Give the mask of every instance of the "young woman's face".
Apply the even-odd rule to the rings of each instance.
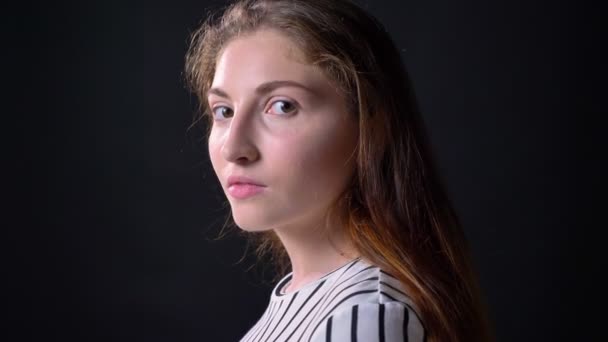
[[[357,122],[347,110],[345,102],[337,90],[318,68],[307,64],[301,51],[284,35],[274,30],[262,30],[233,40],[227,45],[219,57],[208,100],[214,120],[209,139],[209,151],[212,164],[230,203],[234,220],[240,228],[250,231],[259,231],[273,229],[286,229],[320,223],[332,203],[346,187],[353,173],[358,130]],[[230,176],[250,179],[232,179]]]

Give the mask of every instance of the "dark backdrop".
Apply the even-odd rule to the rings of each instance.
[[[213,242],[225,214],[222,195],[209,164],[199,132],[187,130],[197,101],[185,89],[181,73],[189,35],[210,8],[218,7],[220,1],[158,1],[135,4],[100,2],[7,6],[6,70],[12,90],[7,97],[12,106],[5,126],[7,141],[5,192],[10,200],[5,217],[8,309],[15,322],[10,324],[17,340],[141,341],[236,341],[260,317],[268,299],[272,273],[246,269],[256,261],[251,256],[238,263],[245,250],[244,241],[234,236]],[[582,306],[594,302],[589,279],[578,271],[599,269],[583,261],[603,221],[591,219],[593,203],[589,194],[602,174],[586,157],[598,155],[589,148],[599,141],[591,134],[600,129],[590,119],[604,111],[594,96],[606,93],[599,87],[601,58],[591,48],[599,44],[599,16],[585,6],[547,1],[358,1],[384,23],[396,42],[411,73],[443,176],[465,227],[499,341],[578,340],[592,335],[593,312]]]

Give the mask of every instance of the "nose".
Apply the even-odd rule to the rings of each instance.
[[[227,134],[221,149],[222,156],[226,161],[242,164],[251,163],[259,158],[259,152],[255,143],[255,126],[253,115],[244,115],[245,111],[240,113],[235,112],[231,120]]]

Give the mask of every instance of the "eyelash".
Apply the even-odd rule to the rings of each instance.
[[[270,102],[269,104],[264,111],[265,114],[268,110],[270,110],[276,104],[282,102],[286,103],[293,107],[292,111],[285,114],[273,114],[271,115],[280,116],[289,116],[291,115],[299,109],[299,105],[296,101],[284,99],[277,99],[275,100]],[[212,107],[211,110],[211,115],[215,121],[220,121],[226,119],[216,119],[216,117],[215,113],[217,109],[222,108],[232,111],[230,107],[222,105],[217,105],[219,106]]]

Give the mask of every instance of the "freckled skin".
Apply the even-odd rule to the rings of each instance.
[[[306,63],[303,53],[284,35],[277,31],[266,29],[238,38],[228,43],[218,58],[212,88],[221,88],[229,97],[210,94],[208,98],[211,108],[222,106],[231,109],[231,115],[216,115],[209,139],[209,151],[212,164],[230,203],[234,219],[240,228],[248,231],[279,230],[296,230],[302,232],[322,222],[330,204],[345,188],[353,173],[355,159],[353,153],[356,147],[358,128],[352,113],[347,112],[345,102],[327,77],[317,68]],[[230,174],[244,175],[267,185],[262,193],[245,199],[232,198],[227,191],[227,179]],[[314,91],[309,92],[298,87],[288,86],[279,87],[266,94],[258,94],[255,90],[259,85],[276,80],[294,81]],[[272,103],[278,100],[288,101],[295,104],[295,110],[286,114],[276,111]]]

